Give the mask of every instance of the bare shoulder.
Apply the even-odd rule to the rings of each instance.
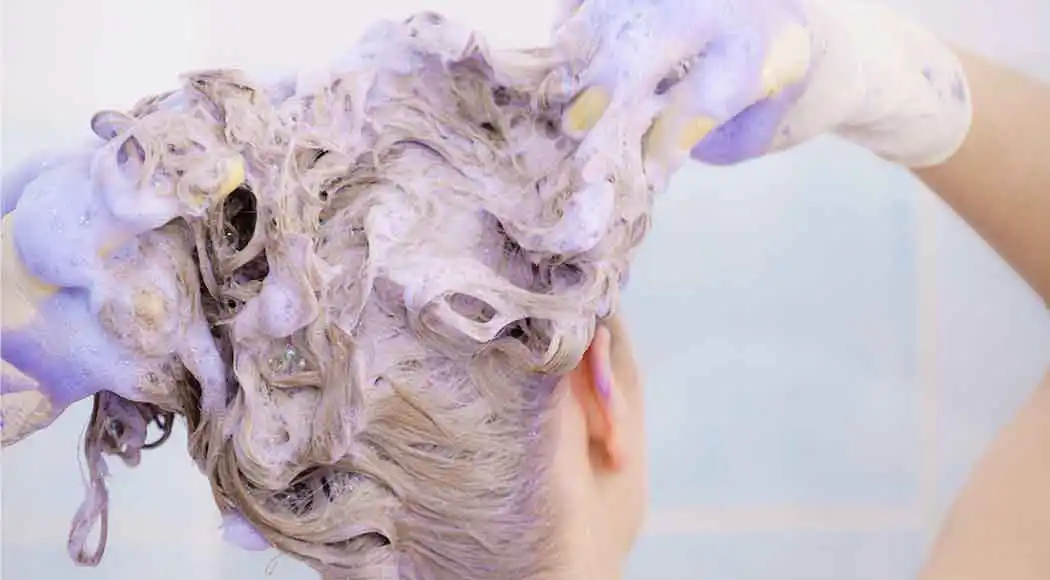
[[[1045,580],[1050,577],[1050,372],[1016,416],[997,437],[975,469],[963,492],[951,510],[920,579],[927,580]]]

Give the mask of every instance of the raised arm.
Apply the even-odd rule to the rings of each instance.
[[[971,88],[974,110],[972,127],[961,149],[946,163],[916,171],[917,175],[936,192],[972,227],[1050,304],[1050,87],[1004,67],[998,66],[972,55],[963,55],[962,59]]]
[[[1050,304],[1050,87],[969,54],[961,56],[970,82],[974,107],[973,126],[961,149],[945,163],[915,172],[964,219]],[[931,580],[1046,580],[1050,575],[1050,373],[1014,418],[999,434],[980,462],[951,510],[920,579]]]
[[[571,132],[585,134],[580,151],[585,158],[610,136],[607,130],[644,111],[655,111],[655,120],[645,135],[648,172],[671,174],[689,157],[715,165],[736,163],[833,132],[911,170],[932,187],[1036,289],[1045,301],[1050,301],[1050,87],[972,56],[960,55],[921,25],[879,4],[864,0],[655,0],[642,9],[629,9],[629,0],[569,0],[571,17],[558,30],[556,41],[584,72],[563,76],[551,85],[576,96],[563,124]]]
[[[1003,429],[981,459],[948,516],[919,580],[1045,580],[1050,577],[1050,428],[1050,373],[1011,422]]]
[[[1009,70],[955,51],[917,24],[867,0],[652,0],[642,9],[628,0],[565,0],[572,4],[556,38],[584,73],[562,76],[571,82],[551,82],[574,97],[563,122],[569,130],[583,134],[581,152],[589,155],[588,141],[607,139],[611,128],[640,111],[654,111],[655,121],[644,137],[647,144],[646,170],[671,173],[689,157],[709,163],[737,163],[830,131],[851,140],[886,159],[912,169],[1011,264],[1046,301],[1050,302],[1050,88]],[[954,507],[921,578],[925,580],[1045,580],[1050,578],[1050,375],[987,452]]]

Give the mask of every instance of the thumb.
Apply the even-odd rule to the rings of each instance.
[[[796,142],[801,135],[793,133],[792,129],[784,120],[802,92],[801,86],[796,85],[788,88],[777,94],[752,105],[713,131],[690,151],[690,156],[695,160],[714,165],[729,165],[757,157]]]
[[[719,163],[732,163],[766,152],[789,106],[797,100],[810,67],[811,43],[807,30],[799,24],[790,24],[779,30],[762,61],[755,61],[747,38],[724,39],[714,42],[679,84],[671,88],[668,97],[669,105],[655,122],[646,141],[647,165],[673,172],[690,154],[697,159]]]
[[[585,0],[558,0],[555,11],[555,18],[551,28],[552,33],[558,31],[580,8]]]
[[[0,397],[0,438],[4,447],[11,445],[48,426],[56,419],[61,410],[53,408],[49,399],[37,382],[6,361],[2,361],[2,376],[0,382],[2,393]]]

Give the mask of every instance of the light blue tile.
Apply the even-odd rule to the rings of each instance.
[[[911,533],[750,533],[715,535],[675,535],[644,537],[630,560],[626,580],[795,580],[904,580],[915,577],[922,560],[919,535]]]
[[[938,383],[938,408],[937,429],[939,506],[942,512],[947,509],[971,472],[973,465],[1001,427],[1008,422],[1041,379],[1050,363],[1050,313],[1039,298],[997,254],[955,215],[945,211],[937,215],[937,269],[938,303],[934,313],[937,355],[934,361]]]
[[[4,450],[3,497],[3,533],[16,538],[22,522],[33,521],[38,528],[44,520],[56,521],[63,528],[67,527],[84,496],[83,476],[86,472],[81,439],[90,415],[91,401],[85,400],[75,405],[46,430],[34,434],[13,447]],[[192,462],[186,449],[187,439],[184,423],[180,421],[168,441],[157,449],[144,451],[139,467],[129,468],[117,457],[106,457],[111,477],[107,480],[111,498],[111,525],[119,525],[125,519],[135,519],[135,506],[151,506],[161,517],[172,515],[181,518],[214,510],[207,480]]]
[[[688,168],[660,204],[651,240],[644,247],[624,301],[647,380],[653,501],[657,503],[900,503],[915,499],[919,400],[916,357],[916,224],[914,196],[919,186],[910,177],[834,143],[818,143],[809,150],[773,158],[750,167],[727,169]]]
[[[67,555],[64,542],[53,545],[32,545],[10,542],[4,539],[0,575],[6,580],[48,580],[55,579],[84,580],[135,580],[139,579],[164,580],[183,580],[190,578],[201,580],[218,580],[227,578],[216,574],[213,563],[196,555],[193,546],[160,542],[134,546],[111,545],[98,567],[77,567]],[[261,574],[241,578],[263,578]],[[143,534],[149,534],[150,530],[143,530]]]

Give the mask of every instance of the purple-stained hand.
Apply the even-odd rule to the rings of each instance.
[[[115,112],[97,115],[92,126],[105,141],[71,153],[41,158],[4,176],[2,342],[4,411],[8,411],[8,396],[31,391],[40,399],[35,409],[11,408],[20,417],[17,426],[5,416],[2,439],[6,445],[46,426],[72,404],[106,389],[130,400],[171,406],[172,388],[159,382],[172,379],[171,368],[183,367],[201,381],[206,411],[221,409],[225,403],[225,368],[200,309],[195,265],[188,263],[195,241],[162,226],[178,217],[202,212],[241,184],[244,178],[243,160],[236,153],[220,148],[209,149],[215,157],[205,171],[190,175],[178,167],[164,167],[146,153],[151,147],[173,152],[168,162],[180,163],[179,151],[196,151],[177,143],[141,144],[135,136],[130,119]],[[153,179],[142,180],[143,169],[152,163]]]
[[[688,158],[714,164],[730,164],[756,157],[826,132],[836,132],[893,161],[912,166],[935,164],[955,152],[970,127],[970,105],[966,83],[954,52],[925,29],[883,7],[864,0],[566,0],[554,34],[554,47],[568,63],[547,82],[552,98],[571,101],[562,120],[565,131],[584,140],[583,156],[596,149],[587,140],[607,140],[618,132],[608,127],[633,117],[651,116],[651,124],[644,136],[646,172],[670,175]]]
[[[810,66],[811,40],[802,6],[795,0],[591,0],[566,3],[566,20],[556,29],[555,43],[575,69],[560,86],[570,93],[580,94],[567,110],[563,125],[570,133],[579,134],[592,130],[604,120],[654,104],[658,113],[645,141],[647,164],[673,169],[689,155],[711,163],[732,163],[766,152],[790,105],[797,99]]]

